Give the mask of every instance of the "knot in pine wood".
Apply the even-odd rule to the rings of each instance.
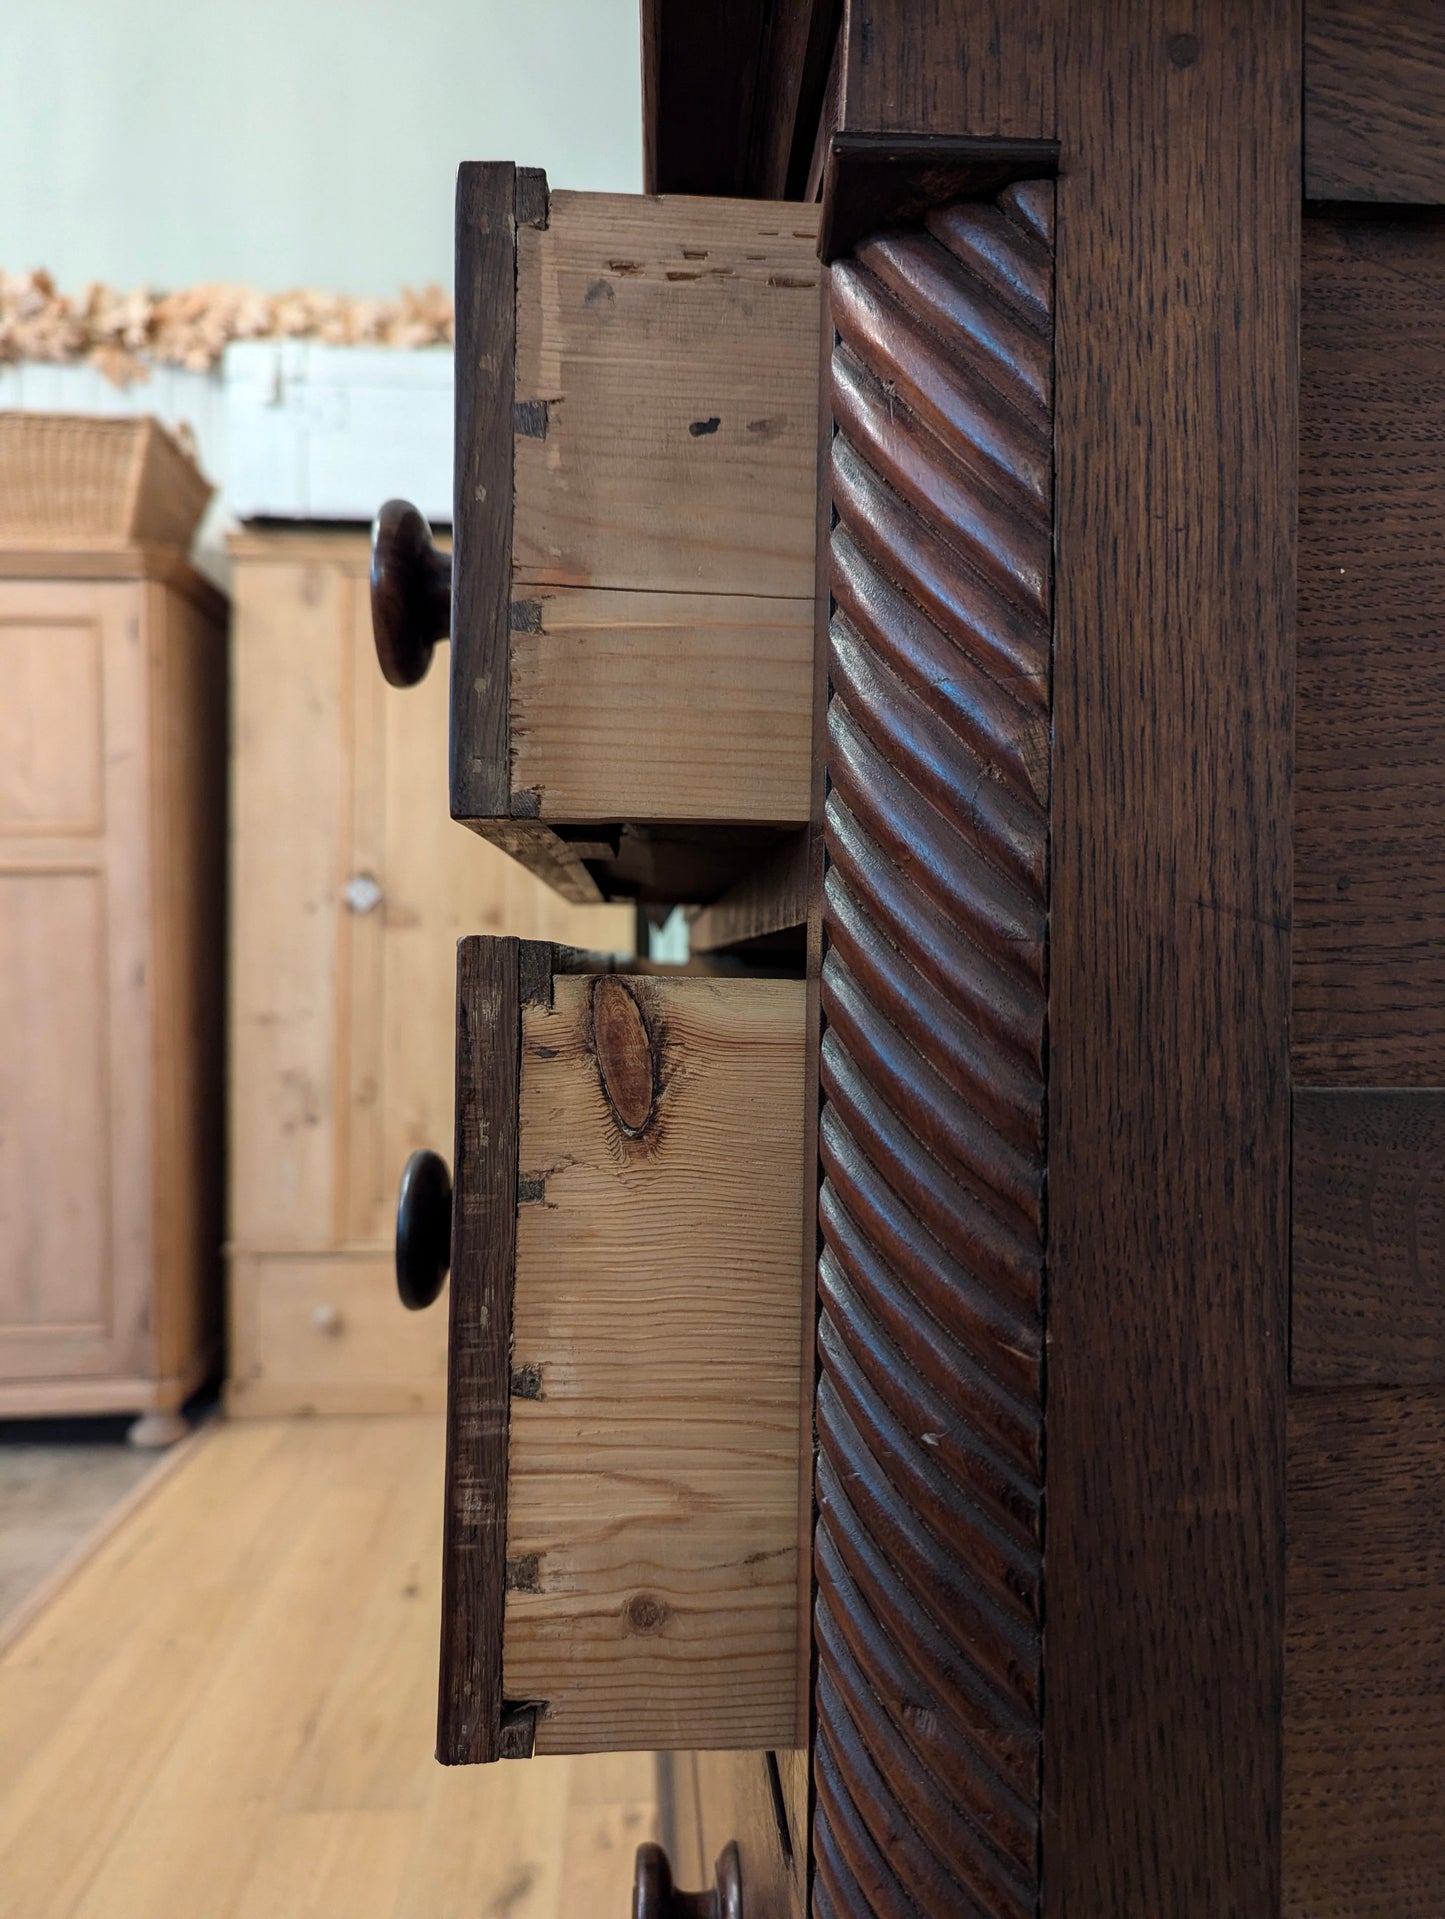
[[[629,1599],[624,1608],[624,1616],[627,1627],[633,1633],[646,1636],[656,1633],[665,1625],[671,1610],[666,1601],[657,1595],[640,1591]]]
[[[657,1053],[644,1012],[629,983],[618,976],[606,976],[594,982],[591,995],[592,1038],[602,1092],[620,1128],[632,1138],[646,1133],[655,1115],[659,1078]]]

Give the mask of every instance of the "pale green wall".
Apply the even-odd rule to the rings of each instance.
[[[402,283],[451,282],[453,177],[459,159],[509,159],[546,167],[554,186],[635,191],[640,189],[639,0],[441,0],[411,5],[379,0],[0,0],[0,268],[48,267],[67,292],[92,279],[165,287],[234,279],[272,290],[299,284],[359,294],[389,294]]]

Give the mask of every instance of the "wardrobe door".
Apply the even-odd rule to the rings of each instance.
[[[148,647],[144,587],[132,584],[0,580],[0,1054],[0,1404],[15,1414],[95,1402],[95,1389],[79,1385],[80,1401],[67,1400],[64,1380],[145,1379],[155,1370],[150,1314],[154,1258],[150,916],[152,909]],[[133,1385],[113,1401],[116,1410],[141,1404]]]

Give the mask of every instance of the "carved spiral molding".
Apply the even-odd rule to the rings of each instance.
[[[1038,1911],[1041,1698],[1045,1030],[1050,745],[1053,185],[1039,181],[929,215],[920,229],[879,234],[833,268],[831,596],[819,1339],[814,1902],[815,1919],[1024,1917]]]

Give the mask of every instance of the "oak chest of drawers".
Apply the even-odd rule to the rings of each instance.
[[[814,1370],[798,1432],[812,1564],[807,1723],[795,1748],[714,1706],[704,1747],[756,1736],[760,1750],[674,1762],[673,1859],[639,1858],[637,1914],[1248,1915],[1248,1919],[1394,1919],[1445,1905],[1442,1529],[1439,966],[1441,351],[1445,33],[1431,8],[1322,0],[1178,20],[1162,6],[989,8],[779,7],[761,31],[662,0],[643,14],[650,185],[758,202],[820,202],[816,588],[807,815],[756,808],[744,750],[704,823],[651,786],[596,701],[605,804],[550,806],[516,715],[569,697],[561,597],[591,581],[522,576],[567,550],[545,448],[574,382],[516,386],[550,206],[537,177],[464,168],[459,203],[458,563],[427,630],[452,627],[452,811],[571,886],[690,902],[722,984],[757,986],[763,956],[804,995],[800,1229],[818,1264],[800,1299]],[[518,1486],[530,1438],[510,1376],[473,1405],[475,1341],[453,1343],[450,1512],[496,1536],[443,1630],[443,1754],[540,1751],[569,1713],[565,1665],[507,1664],[559,1535],[468,1478],[510,1411]],[[652,415],[646,429],[596,449],[586,486],[622,497],[676,451]],[[597,1565],[566,1597],[622,1634],[665,1619]],[[463,1712],[471,1750],[447,1749],[448,1712],[488,1644],[495,1710]],[[627,1305],[676,1250],[640,1212]],[[580,1475],[607,1419],[630,1417],[624,1387],[561,1455]],[[496,1191],[519,1236],[534,1195],[521,1154]],[[478,1636],[498,1557],[515,1587]],[[625,1078],[624,1110],[653,1111],[646,1072]],[[530,1285],[520,1252],[510,1270],[521,1332]],[[598,1212],[600,1270],[625,1257]],[[515,514],[503,537],[483,510],[500,492]],[[594,1030],[590,1097],[611,1096]],[[703,609],[673,657],[708,646]],[[525,519],[560,529],[538,553]]]

